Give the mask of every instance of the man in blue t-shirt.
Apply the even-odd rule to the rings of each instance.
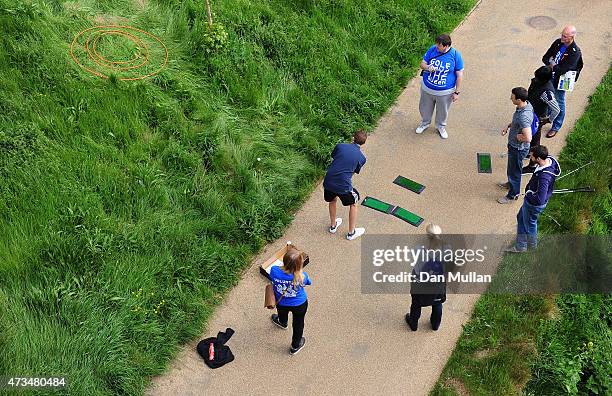
[[[361,169],[366,162],[366,158],[362,152],[360,147],[366,142],[367,136],[366,131],[359,130],[354,134],[352,143],[342,143],[336,145],[331,155],[333,159],[331,164],[328,169],[323,182],[324,190],[324,200],[329,203],[330,226],[329,233],[335,233],[342,222],[342,218],[336,218],[336,206],[338,196],[344,206],[350,206],[349,211],[349,231],[346,237],[349,240],[353,240],[364,234],[366,228],[355,228],[357,213],[357,208],[356,204],[360,198],[358,191],[352,185],[352,177],[354,173],[359,173]]]
[[[442,139],[448,138],[446,127],[449,109],[452,103],[458,100],[463,77],[464,64],[461,54],[455,49],[451,47],[451,37],[445,33],[437,37],[434,45],[426,52],[420,65],[423,77],[420,96],[419,109],[422,119],[420,126],[416,128],[416,133],[420,134],[428,128],[432,119],[434,108],[436,108],[436,127]]]

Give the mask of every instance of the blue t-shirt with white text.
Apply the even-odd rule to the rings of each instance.
[[[283,296],[278,305],[283,306],[298,306],[307,301],[307,296],[303,286],[312,284],[311,280],[308,275],[304,272],[304,285],[293,285],[293,274],[288,274],[279,267],[277,266],[273,266],[270,271],[270,278],[272,279],[275,296],[277,301]]]
[[[566,51],[567,50],[567,46],[563,44],[562,44],[559,49],[555,56],[554,61],[555,64],[558,64],[561,59]],[[555,73],[553,70],[553,78],[555,77]]]
[[[456,76],[455,72],[463,70],[464,64],[462,57],[459,51],[451,47],[443,56],[434,44],[424,55],[423,60],[428,64],[432,65],[436,68],[435,72],[424,71],[423,76],[423,82],[426,87],[432,90],[441,91],[451,90],[455,88],[456,82]]]
[[[554,61],[555,64],[558,64],[561,58],[565,52],[567,48],[567,46],[563,44],[562,44],[559,50],[555,56]]]

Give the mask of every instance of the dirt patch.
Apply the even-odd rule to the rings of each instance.
[[[487,349],[476,351],[473,356],[477,359],[480,360],[485,358],[489,356],[495,352],[496,351],[491,350],[487,348]]]
[[[591,215],[589,211],[585,210],[581,210],[578,214],[575,225],[575,230],[577,234],[586,234],[589,228],[591,221]]]
[[[556,319],[560,317],[560,311],[558,305],[556,304],[556,300],[554,295],[546,295],[544,301],[544,306],[545,306],[544,310],[546,318],[551,319]]]
[[[106,14],[97,14],[93,19],[94,22],[100,25],[113,25],[111,24],[119,25],[123,25],[127,24],[129,20],[127,18]]]
[[[535,342],[534,342],[530,340],[524,340],[526,341],[521,341],[509,344],[508,345],[509,348],[517,349],[526,354],[533,354],[537,353]]]
[[[133,0],[133,2],[136,8],[142,10],[144,10],[148,5],[148,0]]]
[[[444,382],[445,387],[453,389],[458,395],[463,396],[469,396],[471,395],[467,388],[466,387],[459,379],[453,378],[447,378]]]
[[[62,3],[63,8],[70,11],[79,11],[83,9],[81,5],[78,1],[69,1]]]

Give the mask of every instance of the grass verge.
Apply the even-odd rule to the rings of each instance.
[[[612,370],[612,298],[609,294],[512,295],[485,294],[479,299],[469,322],[464,326],[464,330],[431,395],[482,395],[497,394],[504,395],[611,394],[612,384],[609,374]],[[594,160],[594,164],[560,181],[555,188],[566,188],[590,185],[596,189],[596,194],[572,194],[553,196],[540,220],[540,232],[547,234],[565,233],[609,236],[612,229],[612,195],[610,191],[612,176],[612,156],[607,148],[612,147],[612,112],[609,105],[612,101],[612,71],[609,71],[593,95],[585,112],[569,135],[560,156],[561,169],[568,171]],[[518,262],[521,258],[505,256],[500,268]],[[605,260],[594,264],[604,266]]]

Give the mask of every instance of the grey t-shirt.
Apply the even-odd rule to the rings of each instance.
[[[534,114],[532,105],[528,102],[523,108],[517,108],[513,116],[511,126],[509,130],[508,137],[508,143],[511,147],[516,148],[520,150],[522,149],[529,148],[530,144],[529,142],[521,142],[517,140],[517,135],[521,132],[523,128],[530,128],[533,121]]]

